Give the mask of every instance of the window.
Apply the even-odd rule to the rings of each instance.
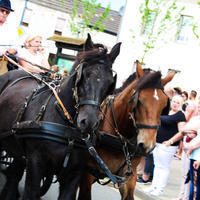
[[[60,35],[62,35],[62,32],[64,28],[65,24],[65,19],[63,18],[58,17],[56,22],[55,29],[54,33]]]
[[[192,26],[193,18],[190,16],[186,16],[182,15],[181,18],[180,24],[177,37],[177,41],[188,41],[193,39],[194,37],[193,31],[192,30]]]
[[[24,11],[24,15],[22,21],[22,25],[26,27],[30,26],[29,25],[32,13],[32,9],[26,8],[25,13]]]
[[[154,25],[156,17],[156,13],[157,12],[151,11],[144,21],[143,27],[142,34],[149,34],[151,32],[154,27]]]

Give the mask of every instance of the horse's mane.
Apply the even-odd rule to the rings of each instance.
[[[136,90],[141,90],[147,88],[162,88],[161,77],[162,76],[160,71],[150,71],[150,72],[145,74],[144,76],[140,78],[138,82],[136,84],[134,88]]]
[[[86,63],[89,60],[96,60],[102,58],[102,59],[106,57],[107,55],[107,48],[101,45],[102,46],[100,46],[97,48],[96,48],[86,51],[79,52],[77,56],[78,61],[81,62],[83,59]]]
[[[82,60],[86,61],[90,60],[94,60],[94,61],[101,58],[101,56],[103,60],[106,57],[107,53],[107,49],[104,45],[97,43],[92,45],[94,46],[94,48],[90,50],[86,51],[79,51],[77,55],[76,60],[73,65],[71,70],[70,74],[74,74],[72,73],[74,72],[76,67]]]
[[[121,92],[131,83],[136,79],[136,72],[135,72],[131,74],[126,80],[120,88],[115,89],[114,94],[120,93]],[[146,69],[143,69],[145,73],[145,74],[151,72],[153,72],[153,70],[149,68],[144,68]]]

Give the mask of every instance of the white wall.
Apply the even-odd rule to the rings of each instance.
[[[166,75],[168,68],[172,68],[181,70],[181,73],[177,74],[171,83],[171,85],[176,86],[180,86],[183,90],[187,90],[196,89],[200,94],[200,84],[199,80],[200,70],[200,63],[199,54],[200,50],[199,41],[195,40],[189,44],[177,43],[174,36],[174,40],[169,43],[156,51],[146,59],[146,67],[152,68],[156,70],[161,70],[163,75]],[[139,24],[140,20],[139,6],[142,0],[135,1],[127,0],[127,4],[125,10],[124,16],[119,36],[118,37],[122,43],[122,47],[120,57],[117,61],[115,68],[118,73],[118,81],[117,85],[120,86],[123,80],[134,70],[133,63],[137,59],[141,56],[141,47],[133,43],[132,34],[130,31],[131,27],[137,35],[136,36],[140,38],[140,34],[141,28]],[[180,6],[186,6],[185,11],[181,14],[187,15],[194,16],[197,21],[200,21],[200,8],[196,4],[186,3],[192,1],[185,1],[185,3],[180,2]],[[172,31],[173,35],[174,33],[173,29]]]
[[[47,47],[45,48],[47,55],[50,53],[56,53],[57,49],[54,42],[47,40],[46,39],[54,35],[54,34],[56,23],[57,18],[60,17],[66,19],[66,22],[64,27],[63,28],[62,36],[73,37],[70,32],[69,27],[69,15],[65,13],[55,10],[40,6],[40,5],[35,4],[28,1],[27,5],[27,9],[28,8],[33,10],[32,14],[28,28],[22,26],[24,33],[19,39],[22,45],[26,37],[30,34],[38,34],[42,36],[43,36],[43,46]],[[16,32],[19,25],[25,4],[25,0],[11,0],[12,6],[15,11],[14,13],[11,13],[9,21],[17,25]],[[93,34],[92,32],[92,38],[94,42],[102,43],[110,49],[116,42],[116,36],[111,35],[103,33],[98,33],[94,32]]]

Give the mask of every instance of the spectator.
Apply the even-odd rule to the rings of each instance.
[[[63,69],[62,77],[63,76],[68,76],[68,69]]]
[[[186,108],[188,104],[187,99],[188,101],[188,93],[185,91],[184,90],[181,94],[181,95],[183,98],[184,102],[182,108],[183,111],[186,111]],[[181,159],[183,148],[183,142],[181,139],[179,146],[179,148],[176,154],[175,153],[175,157],[178,159]]]
[[[146,192],[150,193],[151,195],[158,196],[162,195],[165,187],[167,183],[169,174],[169,169],[171,161],[178,148],[179,142],[174,143],[170,146],[166,146],[166,145],[162,143],[167,140],[177,133],[179,131],[183,124],[186,120],[184,113],[182,111],[183,98],[179,95],[175,95],[172,99],[171,104],[171,109],[168,116],[161,116],[161,124],[157,132],[156,145],[155,149],[153,150],[154,166],[154,173],[152,182],[152,186],[145,191]]]
[[[184,101],[182,109],[184,111],[186,111],[186,108],[188,104],[187,100],[188,102],[188,93],[185,91],[183,91],[181,95],[182,95]]]
[[[57,73],[61,70],[60,69],[58,65],[53,65],[52,67],[51,65],[51,70]]]
[[[198,160],[200,160],[200,116],[196,116],[191,119],[183,129],[182,132],[186,134],[187,134],[188,140],[189,142],[184,145],[184,149],[185,147],[188,151],[188,155],[190,155],[190,178],[191,182],[190,187],[190,191],[189,200],[199,200],[200,198],[200,168],[197,169],[197,173],[195,168],[196,166],[195,162]],[[196,188],[196,189],[193,188],[197,187]],[[196,135],[197,133],[197,137]]]
[[[11,14],[9,13],[15,11],[11,8],[11,4],[10,0],[1,0],[0,3],[0,36],[1,34],[0,40],[0,44],[2,45],[0,48],[0,75],[3,74],[8,71],[7,63],[8,62],[1,58],[4,53],[13,54],[13,55],[17,53],[17,49],[12,47],[15,43],[16,45],[17,37],[17,28],[11,25],[9,21],[8,23],[8,16]]]
[[[182,91],[180,87],[175,87],[173,88],[175,92],[175,95],[181,95],[182,93]]]
[[[181,160],[182,166],[182,177],[180,191],[178,200],[187,200],[189,199],[190,187],[190,182],[186,183],[187,176],[190,166],[190,160],[187,155],[187,149],[183,149]],[[181,133],[183,132],[180,132],[174,136],[164,143],[167,145],[170,145],[170,143],[173,143],[183,138],[183,145],[185,146],[188,141],[188,138]],[[192,112],[193,117],[190,119],[188,123],[195,117],[195,113],[196,115],[200,115],[200,101],[198,102],[197,113],[196,110],[193,114]],[[187,110],[189,106],[185,109]],[[186,126],[187,128],[187,123]],[[185,128],[184,126],[183,128]]]
[[[186,118],[188,122],[190,118],[191,120],[191,116],[192,117],[197,115],[197,104],[196,100],[197,92],[194,90],[192,90],[189,97],[188,105],[185,112]]]
[[[42,42],[42,37],[38,35],[31,35],[26,38],[24,45],[25,48],[21,50],[20,55],[20,57],[25,59],[26,60],[20,59],[19,58],[19,62],[24,69],[31,72],[43,72],[45,71],[34,65],[35,64],[41,66],[45,68],[50,69],[50,66],[46,58],[45,57],[44,50],[41,46]],[[28,62],[25,61],[25,60],[30,61]],[[34,64],[32,64],[28,63],[30,62]]]

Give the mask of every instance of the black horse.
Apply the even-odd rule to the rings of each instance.
[[[99,121],[98,117],[101,101],[114,90],[117,76],[113,76],[112,65],[119,53],[120,49],[120,43],[116,44],[108,55],[106,48],[95,48],[89,35],[85,45],[86,51],[81,52],[77,57],[78,63],[73,73],[70,77],[60,81],[57,80],[38,88],[38,81],[29,78],[21,79],[12,84],[12,78],[2,81],[3,84],[0,99],[1,118],[0,125],[0,140],[2,148],[6,150],[15,159],[7,170],[7,181],[0,196],[0,200],[14,200],[18,198],[18,184],[22,176],[26,165],[26,179],[23,200],[40,200],[40,183],[42,178],[56,174],[60,185],[59,199],[71,200],[75,198],[76,191],[83,171],[89,157],[87,148],[85,148],[84,142],[85,138],[94,138],[93,131],[98,127]],[[16,77],[21,77],[21,72],[11,71]],[[57,91],[56,94],[52,92],[52,88]],[[24,161],[24,155],[26,159],[26,164]],[[13,77],[9,73],[7,76]]]

